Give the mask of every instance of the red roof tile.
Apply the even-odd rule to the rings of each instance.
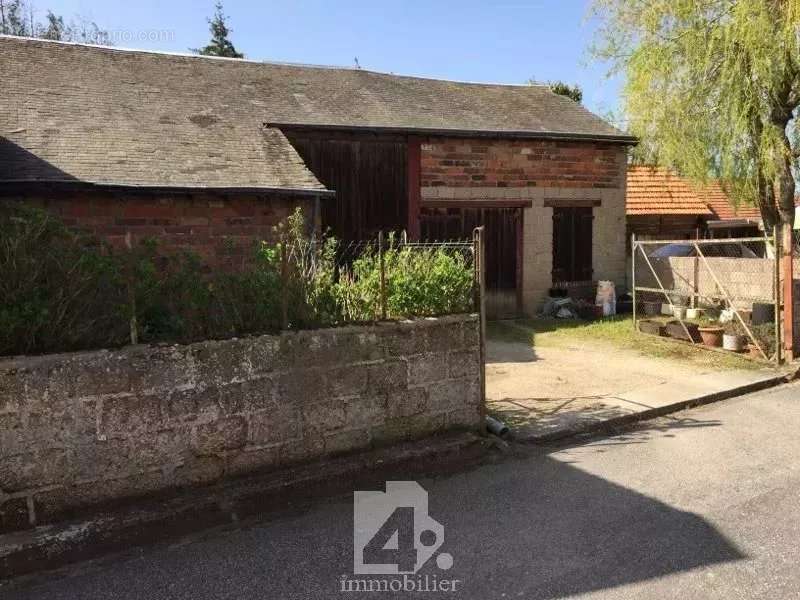
[[[668,169],[648,166],[632,166],[628,168],[626,202],[626,212],[630,215],[703,215],[712,220],[747,220],[756,221],[761,218],[758,208],[741,203],[737,206],[716,180],[704,186],[693,183]]]
[[[626,210],[627,215],[702,215],[713,216],[712,210],[699,198],[697,193],[685,180],[668,169],[644,166],[629,166],[627,177]]]

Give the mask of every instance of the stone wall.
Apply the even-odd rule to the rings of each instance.
[[[161,347],[136,346],[119,350],[14,358],[0,361],[0,532],[56,520],[70,510],[117,499],[145,495],[171,488],[207,484],[224,478],[425,435],[449,428],[477,428],[481,406],[478,319],[472,315],[285,334]]]
[[[185,193],[133,192],[91,190],[71,191],[63,190],[41,191],[32,187],[16,193],[8,189],[3,191],[0,203],[23,203],[48,210],[61,218],[67,225],[103,239],[115,246],[123,246],[126,234],[130,234],[134,242],[146,238],[155,238],[163,250],[187,249],[202,257],[205,263],[213,266],[234,269],[252,257],[255,245],[263,240],[274,240],[274,226],[287,218],[297,206],[303,208],[305,216],[311,218],[315,208],[315,201],[307,197],[294,197],[277,194],[218,193],[210,192]]]

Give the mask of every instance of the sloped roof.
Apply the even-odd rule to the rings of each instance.
[[[626,203],[626,214],[631,215],[701,215],[712,216],[712,212],[686,180],[667,169],[647,166],[629,166],[627,174]]]
[[[700,189],[699,194],[701,198],[710,208],[718,220],[745,220],[758,221],[762,218],[759,209],[756,207],[742,203],[736,205],[726,193],[718,182],[712,182]]]
[[[0,181],[73,181],[132,186],[239,188],[264,188],[313,191],[325,190],[279,129],[263,127],[262,108],[254,104],[244,85],[228,79],[220,69],[231,63],[219,61],[188,61],[176,64],[168,57],[9,37],[0,38]],[[219,77],[214,80],[197,65],[210,65]]]
[[[576,103],[543,87],[464,83],[392,75],[353,69],[300,66],[128,50],[0,36],[0,179],[68,179],[129,185],[149,185],[292,188],[318,190],[322,187],[278,129],[280,125],[481,133],[513,136],[583,138],[629,143],[635,141]]]

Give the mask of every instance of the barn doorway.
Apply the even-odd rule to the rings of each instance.
[[[485,226],[486,277],[486,312],[489,319],[513,318],[522,313],[522,234],[523,212],[521,207],[465,207],[445,206],[441,207],[424,207],[420,209],[420,239],[427,241],[438,241],[471,239],[474,227]]]

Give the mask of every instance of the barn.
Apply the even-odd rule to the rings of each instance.
[[[128,50],[0,36],[0,202],[28,202],[55,212],[71,224],[118,243],[126,236],[156,236],[169,246],[190,247],[219,269],[237,264],[254,240],[269,238],[272,227],[299,204],[315,225],[346,241],[372,238],[379,231],[406,231],[411,239],[467,238],[476,225],[486,226],[488,310],[494,317],[535,313],[552,286],[587,292],[599,278],[625,282],[625,190],[628,146],[636,142],[581,106],[544,86],[471,83],[419,78],[356,69],[280,64]]]

